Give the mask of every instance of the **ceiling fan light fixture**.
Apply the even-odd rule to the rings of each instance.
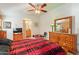
[[[46,13],[47,11],[46,12],[45,8],[47,4],[43,3],[42,5],[40,4],[32,5],[34,4],[30,3],[29,4],[32,8],[33,9],[27,11],[33,11],[37,14],[40,14],[42,12]]]
[[[40,10],[35,10],[36,15],[37,14],[40,14]]]

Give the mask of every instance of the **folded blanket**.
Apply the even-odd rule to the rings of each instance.
[[[0,45],[6,45],[10,46],[10,45],[12,41],[13,40],[7,39],[0,39]]]
[[[8,55],[9,53],[8,54],[9,48],[9,46],[5,45],[0,45],[0,55]]]

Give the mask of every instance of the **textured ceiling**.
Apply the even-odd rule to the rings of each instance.
[[[27,12],[29,14],[34,14],[33,10],[32,12],[28,12],[27,10],[31,9],[31,6],[26,3],[0,3],[0,10],[4,11],[2,12],[11,11],[13,12],[14,11],[20,13],[24,13],[22,12],[26,13]],[[61,6],[62,5],[64,4],[62,3],[47,3],[47,6],[44,8],[48,11],[49,11]],[[38,3],[33,4],[35,3],[32,4],[36,5]],[[41,3],[40,2],[40,4],[41,4]],[[12,10],[13,10],[13,11],[12,11]]]
[[[48,3],[46,9],[49,10],[47,11],[52,10],[56,8],[59,7],[65,3]]]
[[[17,7],[22,6],[20,7],[25,6],[29,8],[27,3],[0,3],[0,8],[6,9],[10,9],[14,7]],[[47,3],[46,9],[49,10],[51,10],[64,4],[62,3]]]

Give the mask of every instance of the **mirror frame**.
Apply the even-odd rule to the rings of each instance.
[[[54,30],[56,33],[56,21],[65,19],[69,19],[69,23],[70,33],[69,32],[67,33],[72,34],[72,17],[74,16],[70,16],[66,17],[57,19],[54,20]],[[61,32],[59,33],[64,33],[62,32]]]

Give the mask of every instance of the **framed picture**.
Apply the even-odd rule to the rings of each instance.
[[[3,23],[3,28],[6,29],[11,29],[11,22],[7,21],[6,21],[4,22]]]

